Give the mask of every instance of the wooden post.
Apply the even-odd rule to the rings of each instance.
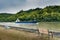
[[[53,38],[53,32],[51,31],[50,33],[48,30],[48,40],[51,40],[49,39]]]
[[[50,34],[48,29],[48,40],[50,40]]]
[[[53,31],[51,36],[52,36],[53,39]]]
[[[40,29],[37,30],[38,34],[38,40],[40,40],[40,35],[41,37],[39,30]]]
[[[40,33],[38,28],[38,36],[40,36]]]

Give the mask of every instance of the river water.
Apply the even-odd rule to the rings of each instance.
[[[9,22],[0,22],[0,25],[9,26],[18,27],[29,28],[36,29],[37,28],[37,24],[35,23],[21,23]]]

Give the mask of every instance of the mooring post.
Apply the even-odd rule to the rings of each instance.
[[[38,36],[41,37],[41,34],[38,29]]]
[[[39,30],[40,29],[37,29],[38,39],[39,40],[40,40],[40,35],[41,37]]]
[[[50,40],[50,33],[48,29],[48,40]]]
[[[51,36],[52,36],[53,39],[53,31]]]
[[[53,40],[53,31],[48,31],[48,40],[50,40],[52,38]]]

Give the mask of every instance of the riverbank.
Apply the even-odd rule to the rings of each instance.
[[[18,31],[13,29],[7,29],[0,27],[0,40],[48,40],[48,39],[43,37],[41,38],[42,37],[39,38],[37,34],[33,33],[26,32],[22,31]]]

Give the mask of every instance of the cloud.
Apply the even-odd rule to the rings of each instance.
[[[23,10],[27,10],[33,8],[39,7],[42,8],[46,6],[53,5],[60,5],[60,0],[0,0],[0,12],[6,12],[11,13],[15,13],[23,9]]]
[[[13,12],[14,13],[21,9],[23,8],[21,7],[23,7],[25,3],[24,4],[25,0],[0,0],[0,12]]]
[[[25,9],[29,9],[39,7],[39,4],[40,0],[26,0],[25,7]]]

